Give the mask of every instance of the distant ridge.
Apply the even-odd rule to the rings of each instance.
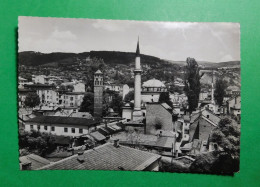
[[[44,53],[29,51],[25,51],[27,52],[20,52],[18,57],[19,61],[19,64],[23,65],[36,66],[47,64],[50,65],[51,63],[60,64],[72,63],[76,61],[76,59],[84,60],[88,57],[92,58],[96,57],[97,58],[102,58],[106,64],[121,64],[128,65],[135,62],[134,61],[135,57],[135,53],[126,52],[110,51],[93,51],[81,53],[65,53],[61,52],[49,53]],[[153,56],[145,55],[141,54],[142,62],[142,64],[148,64],[152,65],[161,64],[170,64],[169,62]]]
[[[135,57],[135,53],[131,52],[107,51],[94,51],[79,53],[67,53],[63,52],[45,53],[30,51],[26,51],[24,52],[20,52],[18,57],[19,61],[19,64],[24,65],[30,66],[49,65],[69,64],[73,63],[77,60],[84,60],[88,57],[92,58],[96,57],[97,58],[102,58],[106,64],[115,64],[113,65],[119,64],[128,65],[134,62]],[[141,54],[142,64],[155,65],[164,65],[169,64],[181,66],[185,66],[187,62],[183,61],[177,61],[167,60],[161,59],[157,57]],[[211,62],[202,61],[198,61],[199,65],[202,65],[206,67],[217,68],[227,66],[225,67],[240,65],[240,61],[232,61],[215,63]]]

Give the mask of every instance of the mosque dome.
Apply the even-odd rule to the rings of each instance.
[[[154,78],[154,79],[149,80],[143,83],[143,87],[149,88],[147,87],[160,88],[158,87],[162,88],[160,87],[166,87],[164,83],[159,80],[158,80]]]

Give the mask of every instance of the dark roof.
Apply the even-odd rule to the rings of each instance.
[[[38,84],[33,84],[29,85],[29,84],[24,85],[24,87],[33,88],[54,88],[55,86],[54,85],[50,85],[37,83]]]
[[[84,92],[65,92],[66,95],[84,95],[86,93]]]
[[[28,120],[25,122],[29,122],[42,123],[48,125],[55,124],[59,124],[76,125],[89,126],[93,126],[100,123],[101,122],[96,120],[84,118],[72,117],[54,116],[38,116],[36,117]]]
[[[30,155],[23,156],[19,158],[20,163],[22,164],[31,163],[31,169],[34,170],[42,167],[46,165],[50,164],[50,161],[37,155],[33,154],[28,154]]]
[[[120,145],[119,147],[114,147],[110,142],[90,150],[84,151],[83,155],[77,156],[79,155],[74,155],[65,159],[59,161],[41,168],[39,169],[41,170],[99,170],[144,170],[153,163],[161,158],[161,156],[152,153],[139,150],[124,146]],[[77,160],[81,157],[81,161]]]

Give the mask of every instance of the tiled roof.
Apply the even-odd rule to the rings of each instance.
[[[34,154],[30,154],[30,155],[23,156],[19,158],[19,160],[21,164],[26,163],[31,163],[31,169],[34,170],[44,166],[50,164],[50,161],[46,159]]]
[[[94,132],[89,134],[92,136],[92,137],[98,141],[101,141],[106,139],[106,137],[97,131]]]
[[[135,149],[120,145],[119,147],[114,147],[110,142],[90,150],[84,152],[83,155],[74,155],[65,159],[59,161],[41,168],[39,170],[69,170],[67,169],[74,170],[132,170],[143,170],[156,161],[162,157],[159,155]],[[77,160],[81,157],[81,161]]]
[[[89,126],[93,126],[101,122],[91,119],[81,118],[73,117],[55,116],[38,116],[36,117],[28,120],[25,122],[29,122],[42,123],[47,125],[50,124],[59,124],[76,125]]]

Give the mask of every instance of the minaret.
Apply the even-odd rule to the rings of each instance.
[[[211,93],[211,103],[214,104],[215,104],[214,95],[214,70],[212,70],[212,79],[211,88],[212,86]]]
[[[97,70],[94,75],[94,117],[102,117],[102,111],[103,105],[102,107],[103,95],[103,73],[99,70]]]
[[[141,102],[141,75],[142,69],[141,71],[140,56],[139,41],[139,37],[138,39],[137,47],[136,51],[135,64],[135,68],[134,72],[135,76],[134,96],[134,106],[133,117],[133,121],[137,120],[142,119]]]

